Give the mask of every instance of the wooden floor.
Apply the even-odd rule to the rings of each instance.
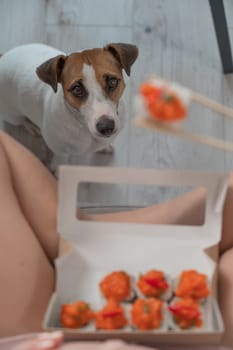
[[[233,75],[223,76],[208,0],[65,0],[0,0],[0,54],[19,44],[33,42],[45,42],[69,53],[84,48],[102,46],[109,42],[127,42],[136,44],[139,48],[140,55],[132,70],[132,75],[128,82],[125,96],[127,104],[127,122],[124,130],[116,140],[114,156],[99,155],[79,160],[80,163],[98,164],[112,166],[150,168],[194,169],[221,171],[233,169],[233,154],[227,153],[209,147],[194,144],[157,133],[135,128],[131,123],[133,116],[132,103],[133,97],[141,81],[154,72],[164,77],[181,83],[233,108]],[[193,104],[187,125],[188,129],[228,140],[233,140],[233,122],[221,118],[208,110]],[[110,191],[101,191],[101,195],[90,196],[90,187],[86,191],[89,195],[89,200],[110,204],[145,204],[175,192],[158,189],[154,192],[141,186],[137,191],[128,189],[124,190],[118,188]],[[44,148],[35,140],[19,131],[11,131],[17,136],[23,137],[39,156]],[[230,34],[233,42],[233,1],[227,0],[225,4]]]

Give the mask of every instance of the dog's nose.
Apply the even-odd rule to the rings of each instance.
[[[100,117],[96,125],[96,128],[98,132],[102,135],[107,137],[111,136],[115,128],[115,121],[107,116],[104,115]]]

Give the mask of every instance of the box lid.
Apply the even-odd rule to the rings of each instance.
[[[156,258],[158,268],[162,268],[174,275],[186,267],[199,269],[210,276],[214,273],[215,257],[210,248],[218,243],[220,239],[222,210],[226,193],[228,176],[224,173],[154,170],[95,167],[62,166],[59,171],[59,196],[58,219],[58,230],[62,237],[69,241],[75,248],[75,252],[97,269],[105,269],[108,264],[109,269],[122,268],[131,270],[151,267]],[[79,220],[76,216],[77,193],[81,182],[130,184],[185,186],[201,186],[207,188],[207,194],[205,218],[205,222],[202,226],[174,225],[159,225],[124,223],[96,222]]]

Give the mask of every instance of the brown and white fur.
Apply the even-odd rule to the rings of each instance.
[[[124,115],[122,96],[125,86],[122,69],[129,75],[131,66],[137,58],[138,50],[134,45],[118,43],[119,44],[110,44],[105,47],[81,51],[67,55],[51,47],[41,44],[32,44],[16,47],[2,56],[0,60],[0,114],[1,118],[15,125],[35,126],[39,129],[49,149],[58,155],[77,155],[109,147],[123,125]]]

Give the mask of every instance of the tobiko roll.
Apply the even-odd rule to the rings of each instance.
[[[207,275],[206,275],[195,270],[186,270],[181,273],[181,274],[177,281],[177,286],[175,290],[175,295],[178,297],[186,298],[188,297],[192,298],[196,300],[202,300],[206,298],[210,295],[210,288],[209,290]]]
[[[153,298],[144,299],[138,298],[133,304],[131,308],[131,318],[132,326],[138,329],[143,330],[152,330],[160,328],[163,321],[163,302],[160,300]]]
[[[61,307],[60,318],[60,324],[66,328],[80,328],[86,326],[90,321],[94,319],[94,313],[86,302],[82,301],[76,301],[76,302],[68,304],[63,304]]]
[[[106,305],[99,311],[95,314],[96,325],[96,329],[111,330],[120,329],[125,327],[128,323],[128,321],[125,315],[125,311],[123,307],[115,300],[113,299],[109,299]]]
[[[203,318],[201,310],[199,305],[196,301],[191,298],[183,298],[174,301],[168,306],[168,310],[170,311],[174,325],[177,326],[182,329],[189,329],[195,327],[199,328],[202,327],[203,323]]]
[[[140,295],[147,297],[154,297],[158,298],[167,299],[171,296],[172,291],[171,290],[171,282],[167,280],[170,279],[167,277],[163,271],[152,269],[154,270],[150,270],[143,274],[140,274],[136,284],[138,290]]]
[[[106,299],[110,298],[120,302],[123,301],[127,301],[131,300],[134,296],[135,293],[132,289],[131,277],[127,272],[123,271],[113,271],[104,277],[99,284],[100,289],[102,294]]]

